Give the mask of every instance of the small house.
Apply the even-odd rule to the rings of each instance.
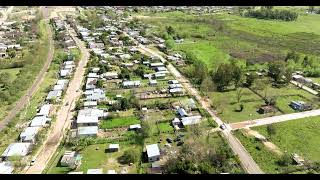
[[[20,135],[19,137],[21,141],[22,142],[26,142],[35,143],[35,137],[38,132],[39,132],[40,128],[41,127],[27,127]]]
[[[154,76],[154,78],[159,79],[164,79],[166,76],[166,74],[162,73],[155,73]]]
[[[80,165],[81,163],[81,156],[77,153],[74,151],[65,151],[65,152],[60,162],[60,165],[65,167],[69,167],[73,169]]]
[[[312,110],[312,106],[311,105],[306,103],[302,101],[291,101],[290,105],[289,106],[295,110],[299,111],[303,111]]]
[[[45,105],[41,106],[40,110],[37,114],[37,116],[47,116],[48,117],[52,109],[52,105],[50,104],[43,104]]]
[[[150,162],[159,161],[160,159],[160,151],[158,145],[159,144],[150,144],[152,145],[147,145],[146,148],[148,160]]]
[[[258,109],[258,113],[262,114],[271,113],[276,111],[276,109],[272,106],[264,105],[266,106],[262,106]]]
[[[197,116],[183,117],[181,118],[181,122],[183,125],[184,126],[192,125],[197,124],[201,122],[201,116],[199,115],[195,115]]]
[[[13,143],[9,145],[6,149],[1,156],[3,160],[4,159],[7,159],[8,157],[15,156],[25,156],[31,151],[32,145],[31,143]]]
[[[87,108],[93,108],[97,106],[97,101],[85,101],[84,103],[84,107]]]
[[[108,170],[107,174],[117,174],[115,170]]]
[[[179,108],[177,111],[180,117],[184,117],[188,116],[188,113],[186,112],[184,108]]]
[[[12,174],[12,173],[14,169],[14,167],[12,163],[8,161],[3,161],[5,162],[1,162],[0,165],[0,174]]]
[[[157,80],[154,80],[150,79],[149,81],[149,85],[152,86],[156,86],[157,84]]]
[[[47,96],[46,99],[47,100],[59,99],[61,96],[62,95],[62,91],[60,90],[53,90],[55,91],[50,91]]]
[[[87,126],[85,127],[78,127],[77,133],[78,137],[96,137],[98,133],[98,126]]]
[[[181,122],[178,118],[174,118],[173,122],[172,120],[172,125],[175,126],[177,126],[181,124]]]
[[[170,80],[169,79],[168,84],[179,84],[179,81],[175,80]]]
[[[42,127],[46,126],[49,122],[50,124],[51,119],[44,115],[39,115],[41,116],[37,116],[33,118],[30,124],[30,127]]]
[[[108,151],[109,152],[115,152],[119,151],[119,144],[109,144]]]
[[[124,81],[123,80],[122,85],[124,88],[129,88],[140,87],[141,84],[140,81]]]
[[[181,88],[172,88],[174,89],[169,89],[169,92],[173,94],[182,94],[183,93],[183,89]]]
[[[118,73],[116,72],[107,72],[102,75],[104,78],[111,80],[109,79],[117,79],[118,77]]]
[[[129,128],[129,130],[136,130],[141,129],[141,125],[139,124],[133,124],[135,125],[130,125]]]
[[[87,172],[87,174],[103,174],[103,169],[88,169]]]
[[[302,157],[297,154],[292,154],[292,157],[295,162],[298,166],[303,166],[305,161],[304,160]]]

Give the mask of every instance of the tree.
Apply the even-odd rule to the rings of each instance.
[[[128,164],[137,162],[139,159],[140,154],[138,150],[136,149],[129,149],[131,150],[126,150],[120,158],[119,156],[119,160],[121,163]]]
[[[213,81],[216,85],[218,91],[224,91],[225,88],[230,85],[230,84],[233,79],[233,73],[232,66],[228,64],[220,64],[216,72],[215,73],[211,73],[211,76]]]
[[[150,124],[146,121],[141,121],[141,131],[142,137],[147,138],[151,136],[151,128]]]
[[[11,81],[11,77],[12,78],[10,73],[6,72],[2,72],[4,73],[0,73],[0,84],[4,85],[5,86],[9,85]]]
[[[313,6],[309,6],[309,7],[308,9],[309,13],[313,13],[315,9],[315,7]]]
[[[276,134],[276,129],[273,124],[268,124],[267,127],[267,132],[269,136],[270,137]]]
[[[275,83],[279,83],[282,78],[282,77],[284,74],[286,69],[286,65],[285,62],[281,61],[277,61],[269,63],[268,67],[269,71],[269,76],[274,79]]]
[[[286,63],[288,60],[294,60],[295,64],[296,63],[299,61],[300,57],[300,55],[294,51],[290,51],[290,53],[289,51],[285,59]]]
[[[125,98],[121,98],[120,101],[120,108],[123,110],[125,110],[131,107],[130,103],[129,103],[128,99]]]
[[[143,65],[139,65],[134,71],[135,74],[141,77],[143,77],[145,69],[145,66]]]
[[[249,87],[250,88],[253,84],[256,78],[257,77],[253,74],[255,73],[250,73],[250,74],[246,76],[246,82],[245,83],[246,87]]]
[[[104,82],[103,80],[99,79],[96,84],[97,87],[99,88],[103,88]]]
[[[241,99],[243,95],[243,89],[242,88],[238,88],[236,91],[236,97],[237,103],[240,103]]]
[[[242,72],[240,68],[235,64],[232,64],[232,74],[234,82],[236,88],[238,88],[241,83],[242,76]]]
[[[279,165],[283,166],[287,166],[291,164],[292,163],[292,159],[289,153],[284,153],[281,157],[278,162]]]
[[[213,90],[214,88],[214,84],[211,78],[210,77],[206,77],[202,82],[200,86],[201,91],[205,93]]]
[[[130,79],[130,73],[128,69],[127,68],[123,68],[122,70],[121,68],[121,72],[119,76],[120,79]]]
[[[166,26],[166,30],[169,35],[174,35],[175,33],[175,31],[172,26]]]

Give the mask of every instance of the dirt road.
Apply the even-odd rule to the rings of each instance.
[[[239,140],[234,136],[233,135],[231,131],[231,128],[227,125],[227,129],[223,130],[222,133],[227,140],[231,148],[235,153],[237,155],[238,155],[241,162],[241,164],[245,171],[251,174],[263,174],[263,172],[255,162],[251,156],[246,150]],[[206,109],[216,122],[219,126],[223,124],[223,121],[217,116],[216,115],[215,111],[210,107],[210,103],[209,103],[203,98],[202,98],[198,92],[192,85],[187,78],[185,78],[170,62],[167,67],[169,70],[184,87],[195,97],[204,109]],[[167,61],[160,55],[156,52],[140,44],[139,48],[143,54],[144,53],[146,52],[161,59],[163,63]]]
[[[27,90],[26,94],[19,99],[15,104],[14,108],[10,110],[6,117],[1,121],[0,122],[0,131],[3,130],[12,119],[26,106],[30,99],[36,92],[39,88],[40,85],[43,81],[47,71],[49,68],[53,58],[54,50],[53,44],[52,31],[50,27],[48,30],[49,45],[48,43],[49,49],[47,59],[43,67],[39,73],[31,87]],[[47,24],[48,23],[48,19],[46,19]]]
[[[29,174],[38,174],[42,172],[53,155],[56,151],[60,143],[63,138],[65,130],[70,126],[72,115],[73,117],[72,111],[75,107],[76,100],[80,97],[82,93],[81,88],[81,84],[84,78],[85,68],[89,57],[89,53],[85,47],[85,44],[81,40],[74,36],[75,32],[69,32],[69,33],[75,41],[77,45],[80,49],[82,53],[82,57],[74,74],[74,78],[71,81],[67,89],[64,100],[62,100],[63,104],[61,108],[57,113],[57,117],[56,122],[52,124],[52,129],[48,136],[46,141],[40,150],[35,163],[34,166],[29,167],[26,173]],[[67,104],[69,105],[64,105]]]

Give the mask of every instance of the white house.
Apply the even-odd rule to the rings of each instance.
[[[1,162],[0,165],[0,174],[12,174],[12,173],[14,169],[14,167],[12,163],[8,161],[3,161],[5,162]]]
[[[160,151],[158,145],[159,144],[150,144],[152,145],[147,145],[146,147],[148,159],[149,162],[152,162],[160,160]]]
[[[25,156],[30,152],[32,145],[31,143],[14,143],[10,144],[1,156],[4,160],[5,159],[12,156]]]

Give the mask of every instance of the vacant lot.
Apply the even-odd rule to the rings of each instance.
[[[213,104],[216,108],[218,112],[220,117],[225,121],[229,123],[237,122],[246,120],[255,119],[261,118],[273,115],[276,115],[273,113],[264,114],[260,114],[256,111],[258,110],[260,106],[265,105],[265,104],[264,100],[257,95],[253,93],[253,92],[246,88],[240,88],[242,92],[242,95],[240,99],[240,103],[237,102],[237,91],[239,90],[231,90],[224,92],[214,92],[210,93],[210,96],[212,100]],[[242,111],[240,113],[240,106],[241,102],[244,106],[244,107]]]
[[[296,153],[300,155],[306,159],[312,161],[320,161],[320,151],[319,147],[320,145],[319,130],[320,126],[319,117],[311,117],[309,118],[299,119],[292,121],[285,122],[274,124],[275,130],[276,128],[276,133],[270,137],[271,141],[278,146],[281,150],[286,151],[290,153]],[[260,126],[262,127],[258,127],[252,128],[258,131],[267,137],[269,137],[265,126]]]

